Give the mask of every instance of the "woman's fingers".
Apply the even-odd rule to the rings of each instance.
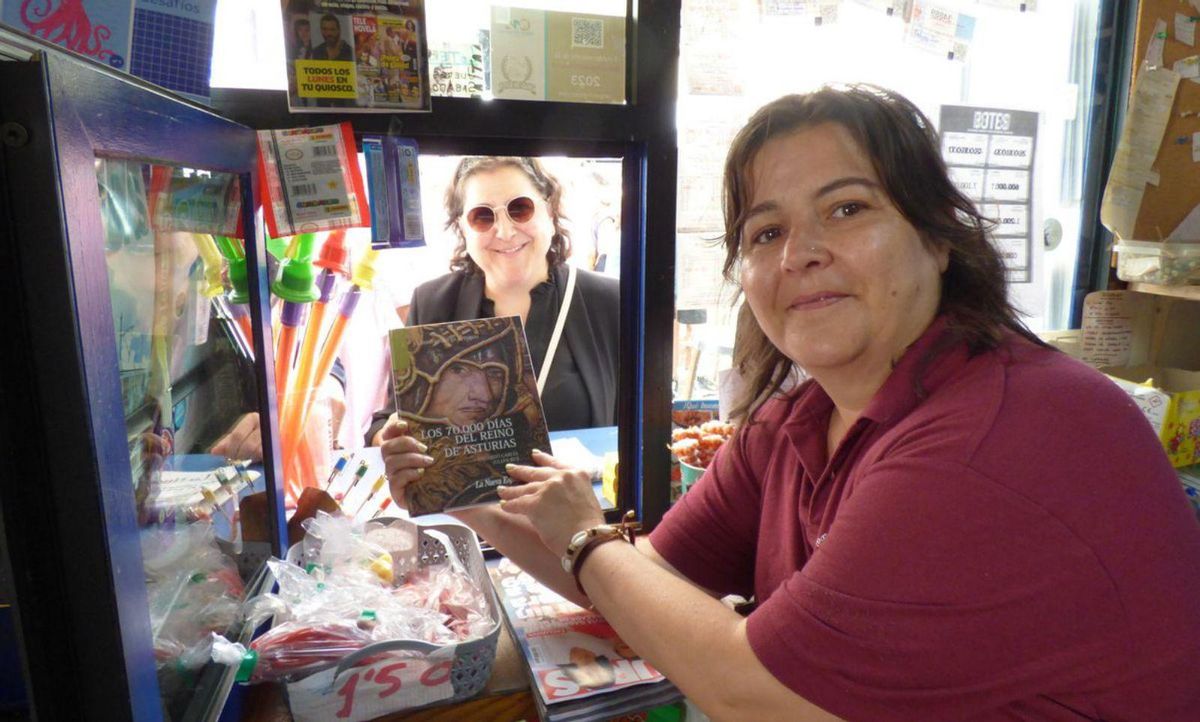
[[[398,435],[383,442],[380,447],[382,456],[386,459],[388,456],[402,454],[411,454],[426,455],[428,451],[428,447],[424,444],[418,441],[415,437],[408,435]]]
[[[379,433],[381,441],[384,441],[409,434],[409,428],[407,422],[400,419],[394,412],[388,419],[384,426]]]
[[[505,512],[517,514],[528,515],[536,510],[542,498],[545,484],[533,483],[498,487],[497,492],[500,498],[500,508]]]
[[[497,487],[497,494],[503,501],[508,501],[527,496],[537,493],[540,489],[539,483],[529,483],[517,485]]]
[[[433,463],[433,458],[419,454],[405,453],[384,456],[385,472],[389,485],[389,491],[394,501],[402,508],[407,508],[405,500],[405,488],[410,484],[423,476],[426,468]]]
[[[565,463],[557,459],[549,453],[535,449],[533,452],[533,459],[540,467],[547,467],[564,470],[572,468]]]
[[[426,468],[434,464],[434,459],[426,453],[429,448],[408,433],[408,425],[393,414],[379,435],[382,440],[380,448],[391,495],[394,501],[402,508],[406,508],[404,491],[406,486],[423,475]]]
[[[407,509],[405,490],[407,486],[422,475],[424,469],[413,469],[409,468],[387,473],[389,488],[389,492],[394,502],[401,508]]]
[[[547,466],[531,466],[512,464],[506,466],[505,472],[513,479],[525,483],[547,481],[558,478],[564,478],[580,472],[572,472],[568,467],[559,468]]]

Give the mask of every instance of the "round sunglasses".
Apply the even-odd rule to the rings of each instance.
[[[488,231],[495,225],[497,208],[481,204],[470,209],[465,215],[469,227],[480,234]],[[507,202],[502,208],[513,223],[525,223],[532,219],[536,209],[535,201],[531,198],[526,196],[519,196]]]

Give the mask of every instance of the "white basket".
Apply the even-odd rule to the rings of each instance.
[[[442,543],[427,532],[435,531],[448,538],[471,579],[485,596],[494,625],[484,637],[450,645],[438,645],[420,640],[400,639],[375,643],[343,658],[339,664],[286,685],[292,714],[296,722],[313,722],[335,719],[351,722],[370,719],[389,713],[435,704],[444,704],[468,698],[480,692],[490,677],[502,620],[500,607],[488,575],[476,535],[470,528],[457,524],[420,526],[418,567],[446,562],[447,553]],[[289,562],[298,563],[300,551],[299,545],[292,545],[287,556]],[[386,524],[393,520],[380,518],[373,521]]]

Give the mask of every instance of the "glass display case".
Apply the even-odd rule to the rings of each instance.
[[[3,372],[3,443],[19,484],[5,484],[2,499],[5,550],[13,571],[13,607],[20,644],[30,699],[41,718],[213,719],[225,705],[235,670],[211,664],[211,634],[242,636],[241,603],[261,581],[262,561],[283,551],[285,530],[271,416],[274,395],[269,344],[264,337],[267,279],[253,211],[256,151],[253,131],[150,86],[23,37],[3,35],[0,42],[27,49],[27,60],[10,51],[0,95],[0,123],[3,127],[0,221],[4,265],[12,280],[4,289],[6,351]]]

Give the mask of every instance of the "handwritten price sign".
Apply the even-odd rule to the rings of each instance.
[[[388,713],[429,704],[450,698],[454,692],[450,674],[454,658],[452,647],[421,657],[404,657],[394,654],[385,654],[371,663],[352,667],[335,676],[337,668],[328,669],[287,686],[292,714],[297,722],[313,722],[334,720],[352,722],[371,719]]]

